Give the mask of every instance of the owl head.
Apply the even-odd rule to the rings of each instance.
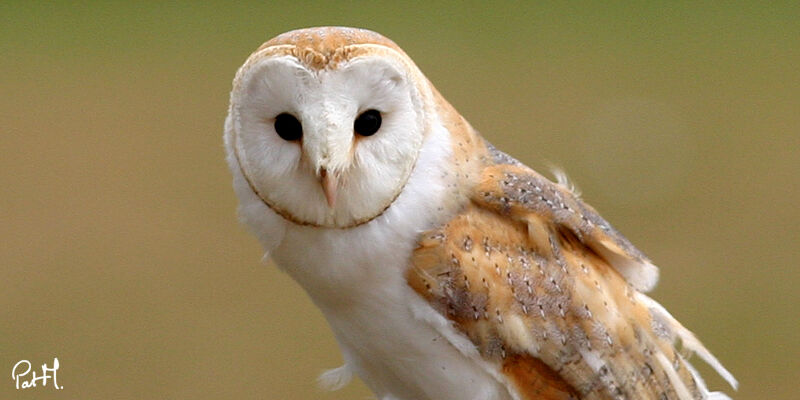
[[[433,95],[427,81],[408,56],[393,42],[374,32],[349,28],[324,27],[292,31],[273,38],[254,52],[235,75],[225,130],[225,140],[230,166],[248,184],[241,190],[249,190],[278,215],[296,224],[330,228],[346,228],[360,225],[382,214],[401,193],[411,174],[430,124]]]

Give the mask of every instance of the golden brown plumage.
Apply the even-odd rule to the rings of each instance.
[[[446,225],[425,234],[414,254],[408,276],[409,284],[475,344],[483,357],[500,365],[524,399],[673,399],[703,399],[703,392],[686,362],[673,345],[676,335],[690,334],[651,300],[636,289],[648,290],[656,280],[655,269],[646,258],[594,211],[566,188],[551,182],[504,154],[490,148],[493,158],[483,170],[479,182],[471,191],[469,205]]]

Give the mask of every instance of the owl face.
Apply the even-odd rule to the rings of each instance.
[[[399,53],[388,47],[374,44],[367,45],[335,46],[323,50],[291,44],[266,46],[253,54],[238,73],[232,94],[226,133],[236,160],[251,189],[274,211],[294,223],[324,227],[345,228],[365,223],[383,213],[400,194],[410,175],[422,144],[426,127],[422,94],[414,83],[414,74]]]

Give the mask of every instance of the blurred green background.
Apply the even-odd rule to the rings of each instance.
[[[401,45],[445,96],[492,142],[540,171],[552,164],[564,167],[591,203],[662,267],[662,280],[653,295],[702,339],[742,383],[736,394],[702,366],[710,385],[730,392],[738,399],[795,399],[800,379],[800,271],[797,266],[800,213],[800,11],[797,2],[696,2],[580,4],[332,2],[135,3],[121,2],[54,4],[4,1],[0,4],[0,376],[1,399],[365,399],[370,394],[359,381],[336,393],[323,392],[314,385],[318,372],[341,364],[339,351],[321,316],[298,286],[271,264],[260,264],[261,249],[235,218],[236,202],[225,163],[221,136],[232,76],[251,51],[274,35],[295,28],[320,25],[360,26],[381,32]],[[9,376],[16,360],[50,363],[58,356],[60,392],[50,387],[16,391]]]

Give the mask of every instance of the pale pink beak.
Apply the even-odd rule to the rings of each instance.
[[[320,172],[320,179],[323,191],[326,198],[328,204],[330,208],[334,208],[336,200],[337,188],[338,183],[336,177],[331,175],[327,173],[326,169],[322,168]]]

